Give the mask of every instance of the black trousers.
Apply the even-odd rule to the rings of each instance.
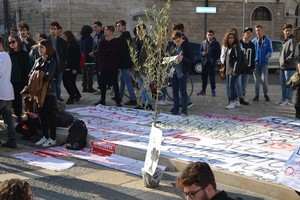
[[[295,104],[296,116],[298,118],[300,118],[300,88],[299,86],[296,90]]]
[[[215,66],[212,64],[205,64],[207,65],[203,65],[202,74],[201,73],[202,79],[202,90],[205,91],[208,83],[208,76],[210,80],[211,90],[215,90],[216,89],[215,74]]]
[[[38,108],[38,112],[40,119],[41,123],[41,127],[43,134],[46,138],[49,138],[48,128],[49,130],[50,128],[50,137],[51,139],[55,140],[56,138],[56,114],[55,109],[56,103],[56,99],[55,95],[46,95],[43,107],[42,108]]]
[[[106,95],[107,86],[113,86],[114,89],[115,97],[117,103],[121,103],[119,101],[120,96],[119,93],[118,76],[118,71],[110,71],[102,70],[100,71],[101,81],[101,87],[100,85],[101,93],[101,101],[105,103]]]
[[[11,85],[13,85],[14,93],[14,97],[15,97],[13,101],[12,102],[12,107],[16,116],[19,117],[21,116],[23,107],[23,102],[22,95],[20,93],[23,89],[25,86],[26,84],[27,86],[26,82],[16,82]]]
[[[73,75],[72,70],[67,70],[69,71],[65,71],[63,75],[63,82],[64,86],[66,89],[69,95],[70,100],[71,99],[75,99],[75,97],[79,97],[81,96],[79,91],[76,85],[77,72],[75,75],[74,73]]]

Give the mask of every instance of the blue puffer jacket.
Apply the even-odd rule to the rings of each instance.
[[[264,65],[268,64],[269,60],[269,59],[266,58],[266,55],[268,55],[272,56],[273,51],[272,46],[271,40],[264,35],[263,35],[262,39],[262,43],[260,47],[258,43],[259,39],[257,38],[255,38],[251,41],[254,43],[255,49],[255,64],[258,65]]]

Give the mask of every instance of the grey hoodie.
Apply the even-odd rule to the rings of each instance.
[[[297,46],[297,42],[294,36],[295,35],[290,35],[287,39],[283,41],[282,49],[280,53],[279,59],[279,63],[280,69],[287,70],[295,70],[297,65],[297,59],[295,55],[295,51]]]

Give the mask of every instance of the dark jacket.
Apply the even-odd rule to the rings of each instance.
[[[207,39],[203,41],[201,45],[200,52],[201,57],[202,65],[207,65],[215,67],[216,65],[216,61],[219,59],[221,51],[220,45],[218,41],[214,38],[213,39],[210,43]],[[203,57],[203,52],[207,52],[208,53],[204,56]]]
[[[22,46],[23,50],[27,51],[29,53],[31,50],[32,46],[34,46],[36,44],[34,40],[29,37],[27,39],[28,44],[27,42],[27,44],[24,42],[22,42]]]
[[[81,54],[79,45],[77,43],[69,44],[68,42],[67,46],[66,61],[66,70],[79,70],[80,68],[80,54]]]
[[[94,63],[94,58],[91,57],[90,58],[89,53],[93,51],[93,38],[89,34],[87,35],[82,35],[82,37],[80,39],[80,48],[81,50],[84,54],[85,59],[85,63]]]
[[[297,46],[297,42],[294,36],[295,35],[290,35],[287,39],[283,41],[282,49],[280,53],[279,60],[280,69],[287,70],[295,70],[297,65],[297,59],[295,55],[295,51]]]
[[[44,72],[45,72],[44,78],[43,79],[44,81],[48,81],[48,84],[47,95],[55,95],[55,81],[54,81],[57,69],[57,65],[54,59],[50,57],[49,57],[44,61],[41,56],[40,58],[37,59],[29,75],[30,77],[34,70],[40,70]]]
[[[254,44],[250,41],[247,43],[245,43],[242,39],[240,42],[243,48],[244,53],[248,62],[248,67],[247,67],[242,70],[242,74],[253,74],[253,72],[255,68],[255,49]]]
[[[117,39],[113,38],[113,39],[109,41],[105,39],[101,40],[99,44],[98,51],[100,66],[100,71],[117,71],[119,67],[119,43]]]
[[[230,197],[229,198],[227,194],[224,190],[219,192],[217,194],[211,198],[211,200],[234,200],[234,199]]]
[[[231,48],[230,54],[229,57],[229,66],[226,66],[226,74],[229,75],[228,72],[232,72],[237,75],[240,75],[242,70],[242,66],[241,61],[242,63],[241,54],[243,53],[240,47],[240,45],[233,45]],[[226,63],[227,63],[226,59],[227,57],[226,55],[225,62]]]
[[[30,58],[27,51],[22,50],[18,52],[12,51],[9,52],[9,53],[12,63],[11,81],[12,83],[21,82],[26,82],[27,84],[28,79],[28,75],[31,69],[32,64],[31,66]]]
[[[118,39],[120,48],[120,68],[123,69],[127,69],[132,68],[133,64],[132,60],[131,60],[129,47],[128,44],[128,40],[130,44],[131,42],[131,36],[129,32],[124,30]]]
[[[186,40],[184,40],[181,45],[183,58],[182,61],[183,74],[184,73],[189,73],[191,71],[191,67],[193,62],[193,58],[192,55],[193,57],[191,50],[189,46],[189,42]],[[177,46],[173,46],[171,49],[172,56],[174,54],[175,50],[173,48]]]
[[[57,63],[57,68],[58,72],[63,72],[65,71],[66,63],[66,44],[65,40],[59,37],[57,37],[57,49],[55,49],[56,55],[57,60],[59,60],[59,63]],[[51,39],[51,35],[50,37],[49,35],[48,40],[52,43]],[[53,58],[55,57],[54,55]]]

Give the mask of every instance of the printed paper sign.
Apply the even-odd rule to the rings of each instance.
[[[162,131],[154,126],[152,125],[149,141],[149,143],[146,156],[144,168],[145,171],[152,176],[155,172],[156,168],[157,167],[160,154],[161,145],[162,139]]]
[[[109,156],[116,153],[116,148],[117,144],[108,141],[100,140],[91,140],[91,152],[98,155],[105,156]]]

